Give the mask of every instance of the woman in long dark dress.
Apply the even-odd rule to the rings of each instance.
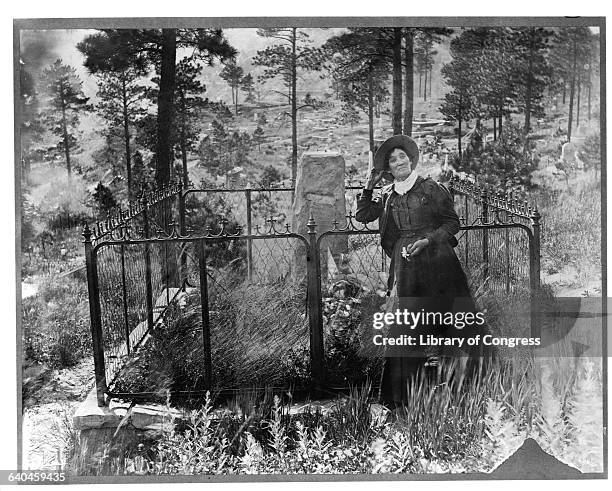
[[[424,179],[415,172],[419,157],[418,145],[409,137],[397,134],[383,143],[370,163],[365,187],[357,201],[356,220],[366,223],[379,219],[382,247],[391,260],[388,287],[389,302],[399,311],[439,313],[476,312],[465,274],[454,251],[457,241],[455,237],[459,230],[459,219],[454,209],[452,197],[444,187],[430,178]],[[467,353],[465,340],[461,349],[451,347],[450,351],[419,343],[415,346],[387,346],[380,393],[383,402],[393,405],[401,405],[408,400],[407,386],[410,378],[420,370],[436,373],[441,359],[459,355],[475,357],[475,352]],[[478,325],[459,329],[452,325],[437,323],[425,325],[421,324],[409,329],[404,325],[392,324],[386,338],[396,337],[403,334],[411,335],[420,340],[420,335],[432,335],[437,338],[466,337],[481,333]],[[381,200],[372,200],[373,190],[386,171],[392,175],[394,182],[383,188]]]

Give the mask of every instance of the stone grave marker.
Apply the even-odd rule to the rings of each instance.
[[[291,231],[307,236],[308,229],[307,224],[311,213],[315,220],[317,236],[332,229],[334,219],[342,226],[345,224],[346,210],[344,177],[345,173],[345,162],[340,152],[304,152],[298,165],[292,216]],[[329,248],[330,255],[337,262],[336,266],[340,264],[340,255],[348,252],[348,243],[346,234],[324,238],[324,246]],[[306,273],[306,252],[301,244],[295,251],[293,262],[293,279],[299,282],[304,280]],[[326,251],[322,251],[321,274],[324,278],[327,274]]]

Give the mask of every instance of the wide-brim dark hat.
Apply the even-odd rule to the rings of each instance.
[[[399,148],[405,151],[412,163],[411,169],[414,170],[418,163],[420,153],[416,142],[409,136],[399,134],[401,135],[394,135],[383,142],[376,152],[374,158],[374,166],[376,170],[389,171],[388,162],[389,155],[394,149]]]

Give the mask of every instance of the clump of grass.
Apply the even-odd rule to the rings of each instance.
[[[307,320],[304,314],[304,293],[300,288],[289,283],[279,282],[269,285],[256,285],[245,283],[226,289],[222,283],[215,286],[219,290],[211,295],[209,307],[213,388],[226,389],[256,386],[289,386],[293,383],[308,383],[308,337]],[[183,304],[171,305],[162,325],[153,331],[149,340],[128,362],[115,384],[116,392],[152,392],[163,394],[167,388],[173,391],[207,391],[203,359],[202,316],[199,293],[188,294]]]
[[[584,472],[603,472],[603,409],[602,388],[600,367],[596,367],[595,360],[584,359],[581,364],[580,372],[576,379],[575,388],[570,401],[568,419],[569,427],[569,443],[565,453],[567,460]]]
[[[569,265],[577,271],[577,284],[584,284],[584,280],[592,279],[601,270],[601,181],[591,172],[587,172],[572,181],[572,185],[568,190],[556,194],[555,199],[549,200],[541,200],[545,206],[539,208],[544,219],[542,243],[543,270],[552,273],[562,271]]]
[[[506,409],[501,401],[497,401],[492,399],[487,399],[487,409],[485,417],[486,433],[490,441],[489,452],[488,458],[492,462],[501,462],[511,455],[525,439],[525,435],[520,433],[515,418],[506,416]]]
[[[523,370],[527,370],[525,362],[521,359],[510,361],[500,359],[481,364],[474,375],[463,377],[459,359],[444,364],[433,383],[428,375],[421,373],[411,381],[408,392],[409,398],[405,408],[400,411],[396,425],[408,436],[409,442],[418,458],[437,459],[453,462],[474,457],[471,451],[489,436],[486,415],[492,408],[490,401],[499,401],[499,411],[509,411],[509,418],[514,419],[517,427],[526,428],[531,424],[531,412],[528,408],[532,393],[533,380],[523,377]]]
[[[82,279],[69,277],[61,278],[47,277],[41,284],[37,295],[24,299],[22,303],[22,326],[24,355],[26,360],[45,364],[52,368],[62,368],[72,366],[79,362],[82,358],[91,352],[91,338],[89,322],[88,296],[86,283]]]
[[[541,404],[536,423],[536,429],[540,437],[539,439],[544,449],[556,455],[560,455],[564,450],[569,442],[568,437],[568,425],[563,416],[563,393],[559,393],[556,389],[553,374],[549,366],[545,365],[542,369],[541,384]]]

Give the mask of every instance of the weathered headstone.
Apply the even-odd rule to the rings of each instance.
[[[335,219],[341,226],[345,224],[346,211],[344,177],[345,173],[345,162],[342,156],[336,152],[308,152],[303,154],[301,160],[298,165],[292,219],[292,231],[307,236],[308,230],[307,224],[311,213],[316,223],[317,236],[333,228],[333,223]],[[340,254],[348,252],[347,235],[330,236],[322,242],[322,247],[328,247],[332,257],[339,264]],[[306,252],[304,246],[300,245],[294,253],[293,268],[293,278],[297,281],[301,281],[305,278],[306,270]],[[321,273],[324,278],[327,270],[326,251],[322,250]]]
[[[576,149],[574,143],[570,142],[563,143],[561,153],[561,161],[564,163],[574,163],[576,160]]]

